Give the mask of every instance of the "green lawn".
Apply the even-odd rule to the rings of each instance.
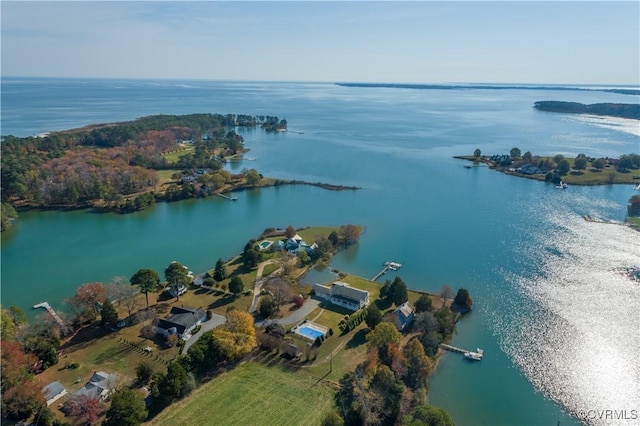
[[[173,178],[171,177],[174,173],[179,172],[181,171],[177,169],[169,169],[167,170],[159,170],[157,171],[159,178],[159,185],[162,185],[167,183],[174,182]]]
[[[248,362],[229,372],[223,374],[204,384],[183,400],[173,404],[148,424],[155,425],[196,425],[200,424],[221,425],[319,425],[324,416],[333,406],[334,389],[305,374],[287,371],[277,366],[269,367],[253,362]]]
[[[187,144],[189,145],[185,145],[181,146],[174,151],[167,153],[161,155],[170,163],[176,162],[179,158],[180,156],[193,152],[195,148],[193,144]]]

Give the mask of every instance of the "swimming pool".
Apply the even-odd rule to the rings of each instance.
[[[323,327],[315,324],[309,323],[305,323],[297,328],[294,332],[310,340],[315,341],[318,337],[327,335],[327,330]]]
[[[260,242],[259,246],[261,250],[264,250],[270,246],[274,242],[267,240]]]

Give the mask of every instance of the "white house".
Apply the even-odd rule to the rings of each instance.
[[[365,290],[361,290],[350,286],[346,283],[340,281],[336,281],[330,286],[326,286],[319,284],[313,284],[313,289],[316,296],[336,305],[344,307],[352,311],[356,311],[368,305],[369,303],[369,292]]]

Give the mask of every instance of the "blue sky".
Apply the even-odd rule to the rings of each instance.
[[[1,5],[1,72],[3,76],[27,76],[185,79],[428,83],[469,82],[590,84],[640,84],[640,2],[486,2],[482,1],[412,2],[159,2],[155,1],[139,2],[15,2],[2,0]]]

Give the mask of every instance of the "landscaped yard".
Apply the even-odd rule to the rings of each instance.
[[[183,400],[173,404],[149,423],[151,425],[198,425],[202,424],[223,425],[317,425],[334,404],[334,390],[326,384],[304,374],[287,371],[277,366],[268,367],[254,362],[248,362],[229,372],[223,374],[204,384],[191,395]]]

